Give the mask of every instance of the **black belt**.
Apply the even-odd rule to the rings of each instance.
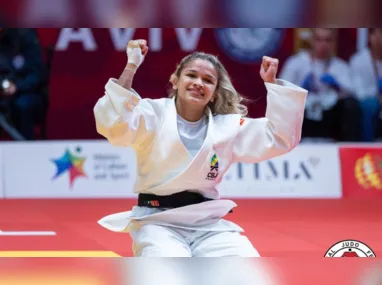
[[[177,208],[200,203],[213,200],[213,199],[206,198],[202,195],[198,193],[186,191],[181,192],[166,196],[162,196],[151,194],[144,194],[140,193],[138,196],[138,206],[144,207],[155,208]],[[233,211],[231,209],[230,213]]]
[[[212,200],[205,197],[201,195],[202,194],[186,191],[181,192],[166,196],[160,196],[152,194],[142,194],[142,193],[138,195],[138,206],[142,206],[152,208],[176,208],[194,204],[196,204]]]

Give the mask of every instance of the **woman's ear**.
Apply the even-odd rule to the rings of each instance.
[[[171,85],[172,83],[172,88],[175,90],[177,90],[178,86],[177,87],[178,78],[173,74],[172,76],[171,74],[170,81]]]

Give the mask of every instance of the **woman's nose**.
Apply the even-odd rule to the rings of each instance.
[[[193,83],[194,86],[198,88],[202,88],[203,86],[202,80],[200,78],[196,78],[194,82]]]

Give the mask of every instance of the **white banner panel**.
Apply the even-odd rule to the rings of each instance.
[[[4,178],[4,169],[3,152],[4,147],[1,143],[0,145],[0,198],[4,198],[5,194],[5,190],[4,183],[5,183]]]
[[[243,164],[239,163],[232,166],[227,173],[219,187],[222,197],[233,198],[342,198],[339,152],[337,145],[323,145],[315,144],[309,145],[301,144],[296,149],[285,155],[266,161],[256,164]]]
[[[133,188],[136,178],[136,160],[134,151],[130,148],[117,148],[104,141],[48,141],[46,142],[33,142],[8,144],[4,146],[3,158],[4,162],[5,194],[10,198],[80,198],[89,197],[93,198],[108,197],[137,197],[133,192]]]

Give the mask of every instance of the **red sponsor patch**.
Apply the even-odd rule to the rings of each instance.
[[[159,207],[159,201],[155,200],[149,201],[149,203],[154,207]]]

